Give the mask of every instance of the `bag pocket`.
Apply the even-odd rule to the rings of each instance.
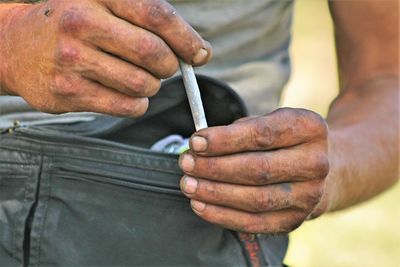
[[[25,233],[26,226],[29,224],[29,216],[35,204],[35,196],[39,170],[38,166],[19,162],[16,160],[27,157],[22,153],[10,152],[10,156],[5,159],[1,160],[0,165],[0,261],[3,266],[18,266],[22,264],[24,256],[23,249],[25,242],[26,244]],[[8,152],[2,149],[0,156]],[[13,156],[18,158],[13,160]]]
[[[41,180],[41,189],[39,195],[39,207],[34,217],[45,219],[36,221],[36,226],[42,225],[41,229],[33,227],[32,236],[37,236],[40,241],[39,251],[32,260],[34,265],[55,266],[82,266],[86,265],[97,266],[242,266],[246,265],[241,246],[234,233],[203,221],[192,212],[189,202],[180,192],[176,182],[174,189],[166,184],[152,184],[151,180],[174,179],[178,182],[181,176],[152,169],[142,169],[101,162],[101,170],[98,163],[87,161],[82,164],[71,164],[70,159],[66,160],[53,158],[50,164],[44,164]],[[109,169],[105,173],[102,169]]]

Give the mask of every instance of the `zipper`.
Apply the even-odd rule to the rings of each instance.
[[[44,118],[39,120],[22,122],[18,120],[14,121],[12,126],[7,128],[0,128],[0,134],[7,133],[12,133],[15,128],[23,127],[42,126],[51,125],[64,124],[68,124],[80,122],[89,122],[94,120],[95,119],[93,115],[83,115],[81,116],[64,117],[48,118]]]
[[[28,126],[26,126],[18,122],[15,122],[14,126],[7,129],[3,130],[2,134],[13,134],[17,136],[33,137],[44,142],[54,142],[66,144],[80,144],[85,145],[90,144],[94,144],[103,148],[109,148],[111,149],[116,148],[124,150],[128,152],[132,152],[141,153],[151,156],[158,157],[162,156],[163,158],[176,159],[176,155],[152,150],[145,148],[139,147],[102,139],[84,136],[80,135],[78,137],[72,133],[64,133],[59,131],[49,130],[44,131],[44,129]],[[66,139],[68,140],[66,143]]]
[[[14,121],[13,126],[12,126],[8,128],[2,129],[0,127],[0,134],[13,134],[16,129],[21,127],[21,122],[19,121]]]

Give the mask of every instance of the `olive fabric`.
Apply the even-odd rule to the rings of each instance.
[[[177,156],[151,151],[147,148],[161,137],[174,133],[190,136],[194,129],[188,105],[180,77],[163,83],[161,93],[151,100],[149,112],[142,118],[134,119],[102,116],[91,122],[86,122],[32,126],[17,125],[0,135],[0,267],[27,266],[232,266],[245,266],[249,264],[246,252],[236,233],[209,223],[196,216],[191,210],[189,202],[179,190],[179,182],[182,174],[178,167]],[[240,98],[223,84],[206,77],[198,76],[199,82],[205,102],[206,115],[211,126],[227,124],[247,114]],[[269,266],[280,266],[287,247],[287,236],[256,235],[256,241],[260,245],[263,263]]]

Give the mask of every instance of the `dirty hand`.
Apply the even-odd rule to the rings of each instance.
[[[181,188],[185,195],[190,198],[193,211],[202,218],[212,223],[237,231],[251,233],[277,233],[290,232],[302,224],[312,212],[314,217],[320,215],[326,208],[326,202],[321,200],[324,191],[325,179],[329,170],[327,151],[327,136],[328,132],[326,123],[320,116],[313,112],[301,109],[294,109],[284,108],[262,117],[253,117],[242,119],[228,126],[213,127],[199,131],[193,135],[190,142],[191,150],[180,157],[180,166],[185,173],[181,181]]]
[[[148,98],[156,93],[160,87],[160,79],[172,76],[178,69],[178,57],[194,65],[206,64],[211,55],[211,46],[198,35],[176,12],[172,6],[163,0],[49,0],[42,3],[33,5],[19,5],[12,9],[2,20],[0,39],[0,85],[6,93],[21,96],[36,109],[52,113],[59,113],[73,111],[88,111],[106,113],[114,115],[135,116],[143,115],[148,106]]]

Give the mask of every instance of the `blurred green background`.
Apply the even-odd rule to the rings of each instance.
[[[347,210],[325,215],[313,221],[308,222],[291,234],[291,240],[288,254],[286,258],[286,264],[297,267],[311,267],[315,266],[332,267],[372,266],[377,267],[400,267],[400,183],[394,188],[367,202]],[[293,74],[282,102],[282,106],[304,107],[326,115],[329,104],[338,93],[338,85],[332,24],[327,5],[327,1],[321,0],[297,0],[295,14],[292,45]]]

